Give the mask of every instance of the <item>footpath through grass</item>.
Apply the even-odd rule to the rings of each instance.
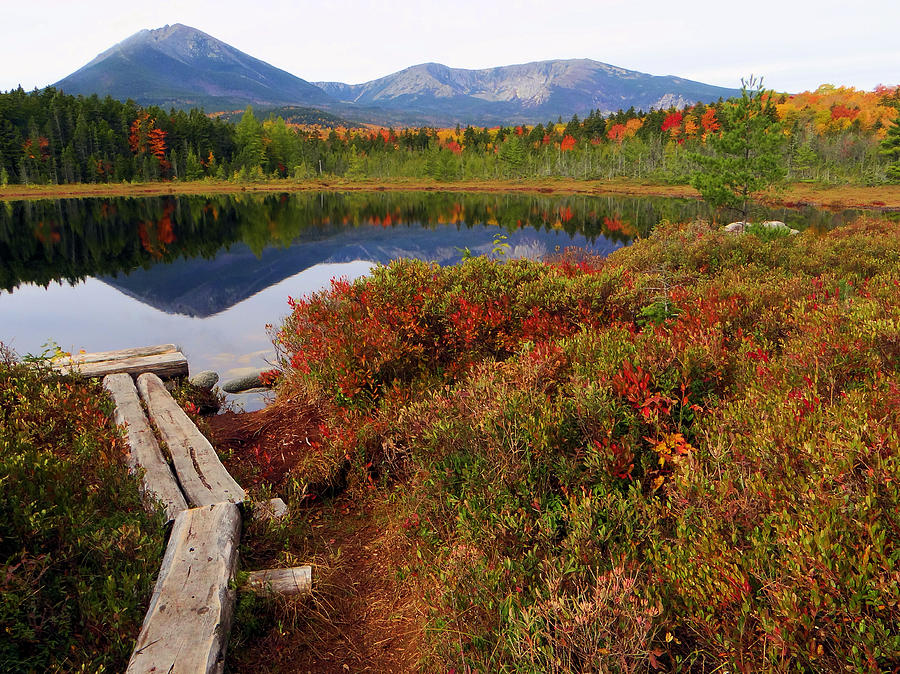
[[[652,236],[601,261],[572,254],[548,263],[475,259],[447,268],[400,260],[352,283],[336,281],[329,290],[297,301],[276,337],[284,368],[270,419],[304,440],[305,451],[278,458],[279,488],[294,504],[341,489],[362,503],[385,503],[383,528],[401,532],[409,551],[384,570],[421,605],[425,626],[417,645],[419,665],[426,671],[891,671],[900,666],[900,229],[886,220],[867,219],[823,235],[723,234],[702,223],[659,226]],[[264,643],[289,642],[315,626],[329,608],[319,603],[270,629]],[[256,447],[252,462],[266,475],[279,453]],[[254,644],[245,642],[237,654],[245,661]]]

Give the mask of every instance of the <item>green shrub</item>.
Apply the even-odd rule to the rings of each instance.
[[[149,516],[141,506],[136,480],[125,471],[123,440],[109,418],[109,401],[99,387],[16,362],[5,351],[0,367],[0,518],[4,523],[0,537],[0,670],[14,672],[123,670],[138,633],[162,555],[164,515]]]

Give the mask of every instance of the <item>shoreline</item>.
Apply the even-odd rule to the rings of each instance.
[[[238,193],[285,193],[317,191],[339,192],[404,191],[505,193],[524,193],[597,196],[611,195],[700,199],[698,192],[689,185],[672,185],[629,180],[609,180],[541,179],[439,182],[425,179],[413,179],[348,181],[343,179],[299,181],[284,179],[255,183],[239,183],[215,180],[132,183],[41,185],[9,185],[0,189],[0,201],[77,198],[136,197],[179,195],[208,195]],[[900,184],[870,187],[852,185],[832,186],[802,183],[793,183],[760,200],[768,206],[798,208],[809,206],[827,209],[859,208],[893,211],[900,210]]]

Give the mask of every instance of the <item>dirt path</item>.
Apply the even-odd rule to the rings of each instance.
[[[416,672],[424,617],[421,613],[418,585],[414,578],[401,579],[398,573],[406,564],[409,551],[399,535],[382,525],[387,521],[384,504],[370,504],[360,507],[346,499],[340,499],[317,510],[310,509],[317,556],[333,566],[323,576],[321,609],[324,613],[321,630],[294,662],[297,671],[320,672]]]
[[[312,673],[351,672],[418,672],[424,615],[422,592],[417,578],[407,572],[416,556],[395,516],[389,495],[360,486],[331,498],[313,499],[304,507],[292,509],[293,523],[284,542],[259,524],[250,524],[244,534],[245,544],[251,546],[250,563],[253,568],[267,568],[282,552],[282,544],[298,562],[314,564],[314,598],[292,600],[277,610],[283,623],[250,638],[228,655],[228,669],[232,672]],[[317,419],[313,411],[285,416],[275,407],[253,413],[220,415],[209,419],[211,441],[227,455],[226,465],[245,487],[254,487],[260,479],[277,485],[288,474],[301,452],[308,451],[307,437],[313,437]],[[264,476],[251,469],[258,452],[277,447],[278,460]]]

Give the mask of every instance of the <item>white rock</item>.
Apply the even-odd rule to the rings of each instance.
[[[733,222],[727,225],[722,230],[727,233],[734,234],[743,233],[747,227],[750,223],[742,221],[736,221],[738,222]]]

